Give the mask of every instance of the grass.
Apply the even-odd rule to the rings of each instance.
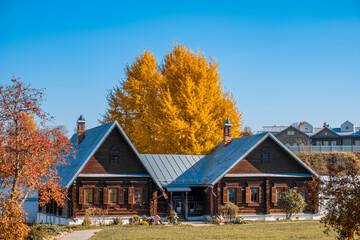
[[[109,240],[122,239],[129,239],[133,240],[140,239],[178,239],[190,240],[201,239],[275,239],[279,240],[286,239],[335,239],[335,233],[331,233],[330,235],[323,234],[324,226],[317,221],[292,221],[288,222],[256,222],[248,224],[236,225],[225,225],[219,226],[215,225],[203,226],[189,226],[185,225],[179,226],[152,226],[148,227],[140,226],[114,226],[105,228],[90,239],[93,240],[100,240],[105,239]]]

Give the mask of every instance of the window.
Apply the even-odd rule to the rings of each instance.
[[[138,204],[142,203],[142,188],[135,188],[134,191],[134,200],[136,204]]]
[[[328,132],[325,132],[324,135],[327,136],[328,134]]]
[[[110,188],[109,193],[109,197],[110,203],[115,203],[116,205],[117,201],[117,195],[118,189],[116,188]]]
[[[337,144],[337,141],[331,141],[331,145],[334,146],[338,145]]]
[[[356,140],[355,143],[356,146],[360,146],[360,140]]]
[[[299,194],[303,197],[304,201],[306,201],[306,190],[304,188],[300,188],[299,190]]]
[[[85,190],[85,203],[93,203],[93,189],[88,188],[86,189]]]
[[[346,126],[346,130],[349,130],[349,126]]]
[[[324,141],[324,146],[329,146],[329,142],[328,141]]]
[[[262,161],[266,161],[266,162],[270,160],[270,154],[268,153],[263,153],[262,156]]]
[[[118,154],[110,154],[110,164],[114,164],[118,163]]]
[[[322,146],[321,141],[316,141],[316,145],[319,146],[321,146],[321,144]]]
[[[305,128],[305,131],[308,131],[308,128]]]
[[[228,189],[228,201],[234,203],[235,203],[235,189]]]
[[[277,192],[277,199],[279,199],[281,194],[281,193],[285,192],[285,188],[281,187],[277,187],[279,188],[276,188]]]
[[[295,132],[293,131],[287,131],[287,135],[292,136],[290,135],[295,135]]]
[[[258,188],[251,188],[251,202],[253,203],[257,203],[259,202],[259,198],[257,197],[259,197]]]

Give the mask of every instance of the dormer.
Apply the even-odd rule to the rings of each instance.
[[[300,124],[300,129],[298,129],[302,132],[307,133],[313,133],[313,126],[307,122],[303,123],[301,126]]]
[[[355,131],[354,124],[350,123],[352,122],[346,121],[342,124],[341,125],[341,132],[353,132]]]

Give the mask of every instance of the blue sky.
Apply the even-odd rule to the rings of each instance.
[[[55,124],[65,124],[71,133],[79,115],[83,114],[87,121],[87,127],[95,127],[107,107],[106,98],[107,90],[116,85],[124,76],[124,66],[132,62],[133,58],[145,48],[153,52],[161,59],[172,48],[174,40],[210,55],[217,60],[225,89],[232,92],[243,115],[244,124],[257,131],[264,125],[286,125],[305,120],[319,127],[325,120],[335,127],[348,119],[360,127],[359,95],[360,77],[360,1],[179,1],[143,1],[17,1],[0,0],[0,84],[8,83],[13,73],[36,88],[46,88],[45,110],[57,118]]]

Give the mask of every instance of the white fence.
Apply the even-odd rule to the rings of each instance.
[[[292,152],[297,153],[301,153],[305,152],[310,153],[322,153],[341,152],[360,152],[360,146],[354,146],[356,145],[350,146],[343,145],[337,146],[310,146],[305,145],[301,146],[288,146],[288,147]]]

